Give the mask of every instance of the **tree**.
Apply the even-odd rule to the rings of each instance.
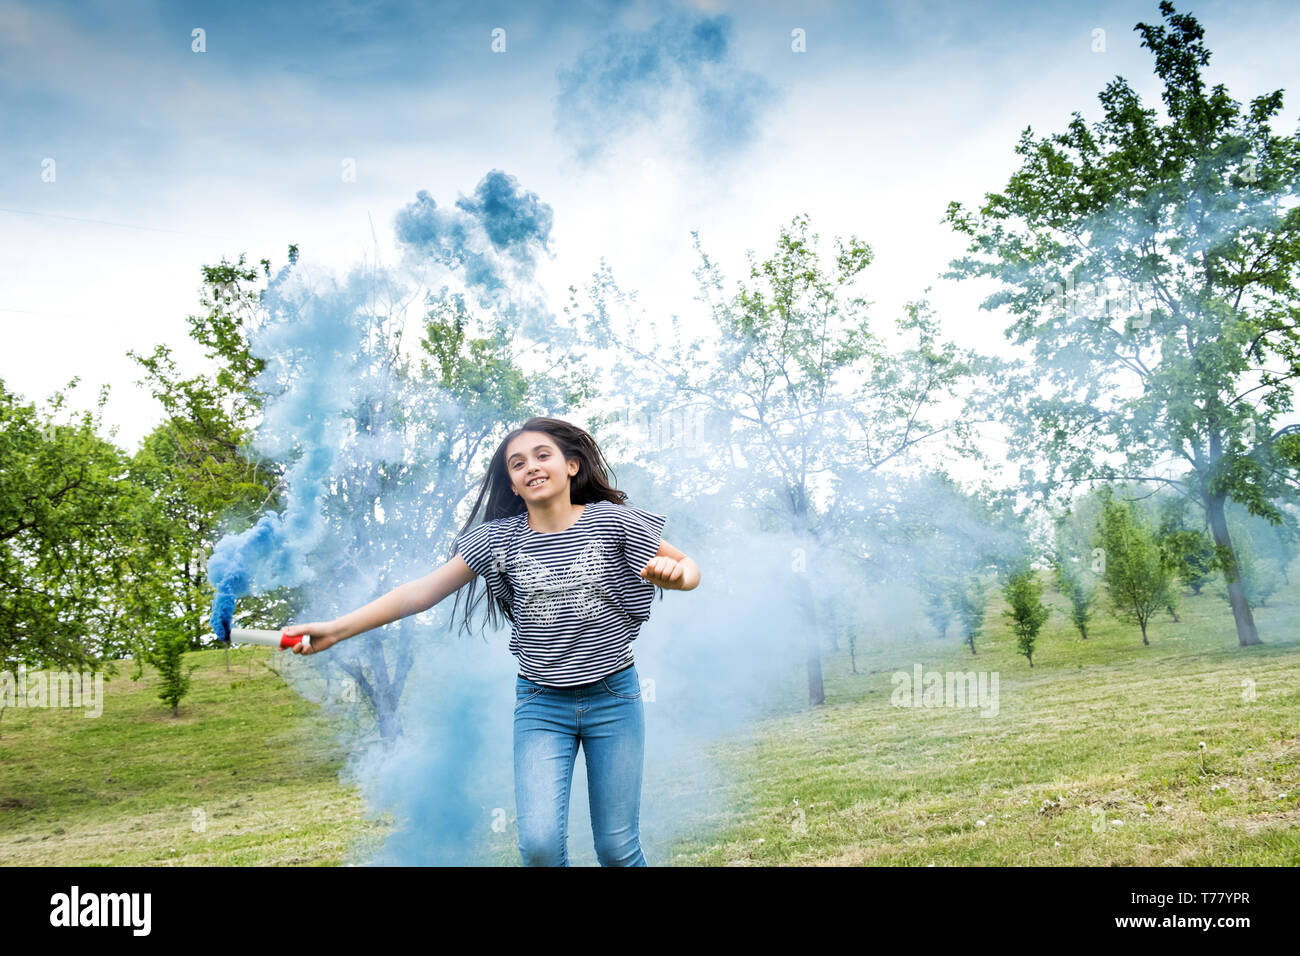
[[[960,587],[953,592],[956,616],[959,622],[964,640],[970,648],[972,655],[976,654],[975,641],[982,631],[987,603],[987,584],[979,574],[974,574]]]
[[[1296,555],[1296,516],[1286,512],[1284,522],[1276,525],[1250,515],[1246,507],[1236,506],[1229,509],[1227,516],[1237,547],[1243,585],[1252,608],[1266,606],[1268,600],[1281,586],[1287,568]]]
[[[1026,564],[1012,571],[1007,577],[1003,590],[1008,607],[1003,616],[1011,621],[1019,651],[1027,657],[1031,669],[1033,665],[1032,657],[1038,633],[1050,614],[1049,608],[1042,604],[1042,586],[1033,568]]]
[[[128,461],[120,449],[98,434],[107,388],[101,391],[95,412],[84,411],[78,421],[64,423],[54,420],[67,400],[63,392],[54,393],[50,413],[42,413],[5,388],[0,380],[0,661],[24,662],[30,666],[101,669],[102,659],[118,657],[130,647],[121,584],[130,559],[139,509],[143,508],[140,491],[127,479]]]
[[[950,623],[954,615],[949,605],[949,597],[941,590],[930,585],[926,592],[926,599],[925,614],[936,631],[940,638],[945,637]]]
[[[1103,550],[1103,577],[1116,612],[1120,619],[1140,625],[1144,645],[1149,645],[1147,627],[1153,613],[1172,602],[1170,591],[1174,576],[1174,569],[1160,548],[1148,521],[1132,499],[1121,503],[1114,500],[1113,493],[1108,488],[1101,491],[1103,506],[1098,528],[1098,540]]]
[[[1100,502],[1096,495],[1083,495],[1056,519],[1051,560],[1053,577],[1061,593],[1069,602],[1069,617],[1083,639],[1087,639],[1087,626],[1092,616],[1101,579],[1094,569],[1097,559],[1094,536]]]
[[[563,413],[584,390],[585,373],[578,362],[572,371],[534,343],[516,344],[516,331],[500,320],[494,328],[466,308],[464,295],[425,293],[416,346],[405,340],[409,306],[419,298],[398,276],[378,270],[355,269],[342,290],[328,282],[306,285],[295,246],[290,246],[289,264],[272,278],[269,260],[261,260],[267,288],[252,288],[258,273],[225,263],[207,270],[210,311],[191,318],[191,336],[205,346],[214,374],[183,378],[162,345],[141,361],[169,418],[140,460],[163,491],[176,493],[173,554],[187,557],[191,541],[233,538],[259,521],[284,518],[297,494],[298,515],[311,524],[317,543],[299,556],[310,571],[310,582],[237,595],[238,625],[278,627],[289,621],[337,617],[411,578],[433,553],[447,546],[460,526],[456,513],[486,471],[486,457],[510,425],[539,412]],[[418,641],[427,641],[428,617],[415,614],[311,661],[323,677],[348,679],[386,746],[403,733],[398,713]],[[210,634],[208,610],[187,600],[198,589],[211,598],[204,565],[179,562],[173,592],[186,623]],[[516,354],[529,351],[553,367],[533,376],[516,364]],[[314,471],[290,488],[291,472],[305,461]],[[329,434],[312,433],[319,421],[328,421]]]
[[[684,341],[675,320],[672,337],[655,335],[642,321],[621,329],[613,320],[619,293],[606,270],[591,287],[593,306],[586,314],[586,338],[614,350],[608,398],[641,402],[673,436],[676,410],[695,409],[708,441],[671,444],[650,465],[675,485],[705,490],[717,513],[747,514],[773,540],[783,537],[811,573],[791,574],[792,601],[804,609],[806,627],[802,628],[810,704],[824,702],[820,647],[825,626],[816,618],[814,585],[837,575],[847,588],[912,574],[912,566],[874,554],[876,543],[910,536],[893,518],[900,498],[891,484],[927,445],[950,437],[957,454],[975,455],[972,435],[982,418],[959,412],[941,421],[935,411],[970,378],[980,359],[939,340],[937,322],[925,301],[910,302],[896,324],[909,346],[893,354],[874,327],[857,284],[872,261],[871,247],[856,237],[835,240],[834,254],[824,263],[806,216],[797,216],[781,230],[773,254],[759,263],[748,250],[749,275],[728,291],[718,267],[694,239],[702,262],[695,273],[710,320],[704,340]]]
[[[923,475],[908,484],[895,483],[894,524],[899,533],[875,544],[880,560],[890,565],[909,563],[915,567],[914,576],[926,600],[926,613],[941,635],[946,634],[950,621],[955,617],[962,641],[976,654],[975,640],[982,631],[990,573],[999,574],[1017,558],[1028,530],[1014,509],[1014,493],[994,492],[986,483],[973,490],[966,490],[944,472]]]
[[[261,272],[240,260],[202,267],[201,312],[188,316],[189,336],[201,346],[212,371],[185,376],[168,346],[160,344],[148,355],[127,351],[145,373],[142,381],[162,407],[165,419],[146,437],[130,463],[135,481],[147,488],[156,507],[141,558],[151,556],[150,571],[139,568],[139,584],[133,591],[141,620],[151,623],[146,633],[162,637],[177,632],[195,649],[214,639],[207,619],[212,592],[207,580],[206,559],[221,532],[249,527],[262,509],[279,507],[283,466],[251,448],[250,440],[261,414],[264,397],[254,385],[266,362],[252,353],[250,335],[258,323],[259,280],[270,276],[271,260],[261,259]],[[281,591],[251,597],[242,605],[250,623],[272,626],[287,616],[293,597]],[[297,247],[289,246],[290,262],[297,258]]]
[[[1087,626],[1092,616],[1095,597],[1095,590],[1086,580],[1081,569],[1068,564],[1058,558],[1054,560],[1052,567],[1054,579],[1060,592],[1069,602],[1069,616],[1071,621],[1078,630],[1082,639],[1087,639]]]
[[[1176,546],[1155,533],[1153,536],[1162,566],[1168,571],[1169,579],[1169,584],[1165,591],[1165,606],[1175,624],[1182,621],[1177,612],[1180,601],[1180,596],[1177,584],[1177,576],[1181,558]]]
[[[796,217],[790,229],[782,229],[774,256],[757,265],[750,255],[749,287],[739,282],[735,296],[710,302],[723,347],[723,360],[697,387],[723,408],[728,419],[741,425],[740,445],[745,461],[754,460],[748,452],[760,445],[775,468],[753,487],[756,503],[773,513],[807,551],[817,553],[812,482],[815,473],[828,467],[823,443],[843,410],[833,387],[836,373],[864,359],[880,362],[883,353],[865,318],[865,298],[849,294],[852,282],[872,261],[871,247],[854,237],[836,244],[835,270],[828,274],[822,271],[815,243],[807,237],[808,219]],[[813,616],[814,600],[805,574],[791,578],[809,620],[805,631],[809,702],[815,706],[824,702],[820,656],[820,632]],[[705,296],[723,289],[717,269],[701,251],[702,265],[697,274]]]
[[[1163,124],[1120,76],[1099,94],[1105,117],[1090,128],[1076,111],[1066,132],[1037,140],[1027,127],[1016,150],[1025,160],[1001,193],[989,193],[977,215],[951,202],[946,221],[971,239],[968,255],[953,262],[949,277],[988,276],[1004,283],[982,306],[1008,305],[1015,318],[1006,335],[1033,347],[1034,365],[1012,377],[1007,411],[1015,429],[1012,457],[1041,458],[1047,471],[1034,487],[1042,495],[1062,485],[1126,478],[1165,483],[1202,507],[1218,550],[1241,646],[1260,642],[1241,581],[1224,510],[1230,499],[1275,522],[1281,517],[1273,501],[1294,483],[1300,452],[1295,440],[1273,441],[1271,422],[1291,405],[1292,381],[1300,372],[1297,265],[1300,261],[1300,210],[1293,201],[1300,181],[1300,136],[1275,136],[1268,124],[1282,108],[1282,90],[1256,97],[1245,114],[1220,83],[1206,92],[1200,71],[1210,58],[1199,22],[1160,3],[1169,28],[1138,23],[1143,45],[1153,52],[1169,122]],[[1184,464],[1182,475],[1157,474],[1156,461],[1170,455]]]
[[[1180,580],[1197,595],[1213,575],[1215,567],[1215,551],[1213,542],[1203,528],[1189,527],[1186,513],[1189,503],[1187,499],[1175,494],[1159,495],[1160,505],[1158,538],[1171,560]]]
[[[348,377],[375,382],[347,414],[348,435],[339,449],[323,508],[332,552],[317,558],[319,578],[327,581],[364,580],[369,594],[339,589],[322,601],[324,608],[311,616],[337,616],[384,593],[411,577],[412,555],[445,548],[461,526],[458,512],[477,490],[497,443],[512,426],[535,414],[565,414],[585,391],[586,372],[578,361],[570,369],[541,342],[525,340],[510,329],[487,330],[484,318],[467,308],[463,295],[428,295],[417,352],[402,349],[405,312],[384,302],[346,317],[366,330]],[[346,642],[331,650],[328,663],[356,686],[372,709],[382,741],[390,744],[402,733],[398,708],[426,621],[419,615],[403,618],[361,641]],[[520,364],[520,354],[529,350],[553,365],[543,374],[529,374]],[[453,625],[462,600],[472,609],[477,580],[456,594],[450,613]],[[368,444],[374,435],[394,436],[378,462]]]
[[[172,707],[172,717],[179,716],[178,708],[179,702],[187,694],[191,684],[191,674],[198,664],[184,665],[184,655],[189,645],[185,634],[172,634],[161,637],[145,646],[137,660],[137,669],[132,678],[138,680],[142,675],[145,662],[158,669],[161,680],[158,698]]]

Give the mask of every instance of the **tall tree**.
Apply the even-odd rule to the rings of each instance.
[[[293,491],[314,497],[309,509],[322,523],[321,544],[306,556],[314,583],[239,597],[238,624],[277,627],[292,620],[322,620],[348,612],[423,572],[434,555],[447,549],[464,519],[457,514],[481,481],[496,441],[515,424],[534,414],[564,414],[586,393],[582,366],[570,368],[538,342],[517,343],[522,334],[505,316],[480,316],[466,308],[464,294],[426,292],[416,328],[424,337],[412,344],[408,308],[425,290],[410,291],[405,275],[377,269],[355,269],[345,290],[328,283],[308,283],[291,245],[289,263],[273,282],[296,286],[292,298],[267,300],[266,291],[242,286],[259,278],[250,270],[224,268],[212,276],[215,291],[227,289],[207,315],[191,318],[191,336],[207,347],[217,372],[187,380],[176,374],[164,347],[142,360],[169,412],[170,431],[156,442],[157,454],[179,460],[184,503],[201,505],[189,516],[198,534],[241,532],[264,513],[279,510],[284,488],[262,489],[262,476],[277,480],[307,453],[328,466],[314,465],[320,483]],[[402,734],[399,711],[418,640],[426,640],[430,618],[416,614],[313,660],[313,668],[328,680],[341,678],[385,744]],[[328,315],[327,342],[303,339],[303,315]],[[553,364],[541,374],[525,374],[516,359],[529,350],[533,359]],[[313,416],[330,424],[329,437],[304,440]],[[322,387],[343,400],[323,409],[318,397]],[[207,482],[220,492],[207,498],[195,493]],[[265,461],[254,452],[264,446],[275,450]],[[305,382],[306,393],[289,388]],[[301,375],[304,358],[313,365]]]
[[[50,411],[42,412],[7,389],[0,380],[0,661],[7,667],[20,662],[33,667],[101,668],[104,660],[119,657],[130,648],[122,585],[143,502],[141,490],[128,479],[128,458],[116,445],[99,434],[107,388],[101,391],[96,410],[81,413],[79,421],[57,422],[66,400],[65,392],[55,392]]]
[[[242,254],[238,261],[202,266],[201,312],[187,316],[190,337],[203,348],[207,367],[194,375],[183,374],[170,347],[160,343],[148,355],[128,351],[144,373],[143,383],[161,405],[165,418],[144,440],[130,463],[135,480],[147,488],[156,507],[141,562],[151,559],[152,573],[138,566],[139,585],[134,592],[141,616],[153,624],[149,631],[160,639],[159,653],[169,653],[162,636],[182,638],[194,650],[213,639],[207,617],[212,594],[206,576],[206,558],[222,532],[249,527],[262,509],[279,506],[282,464],[257,454],[249,442],[260,416],[264,396],[253,386],[265,363],[252,353],[249,336],[256,327],[261,280],[270,275],[270,260],[260,260],[261,270],[247,265]],[[287,614],[288,594],[251,597],[243,608],[268,622]],[[289,261],[296,259],[297,247],[289,246]]]
[[[949,277],[988,276],[1004,283],[982,306],[1008,305],[1015,318],[1006,335],[1033,347],[1033,362],[1008,390],[1015,433],[1012,456],[1047,462],[1037,493],[1080,482],[1128,478],[1168,484],[1203,508],[1219,552],[1240,645],[1260,642],[1243,587],[1224,510],[1230,499],[1275,522],[1281,518],[1273,500],[1294,484],[1300,449],[1294,436],[1273,441],[1273,419],[1292,405],[1292,381],[1300,372],[1297,271],[1300,260],[1300,209],[1294,202],[1300,180],[1300,136],[1275,136],[1268,123],[1282,109],[1282,90],[1254,98],[1245,113],[1220,84],[1207,91],[1200,71],[1210,59],[1199,23],[1164,1],[1159,8],[1169,27],[1138,24],[1135,28],[1154,57],[1168,119],[1162,123],[1120,76],[1099,94],[1105,116],[1091,128],[1076,111],[1066,131],[1037,140],[1027,127],[1016,150],[1024,161],[1002,192],[989,193],[977,214],[952,201],[945,219],[971,240],[968,255],[953,262]],[[1170,456],[1183,464],[1181,473],[1162,473],[1155,463]]]
[[[586,391],[583,367],[554,369],[562,361],[549,353],[545,342],[521,341],[513,329],[488,330],[484,317],[468,309],[463,296],[445,293],[429,297],[421,320],[423,334],[416,349],[403,348],[404,310],[384,304],[347,317],[366,326],[365,346],[355,357],[356,375],[376,381],[348,412],[348,430],[323,508],[330,529],[331,553],[318,557],[320,581],[364,581],[369,593],[339,587],[314,598],[312,617],[340,615],[410,579],[430,554],[445,551],[464,520],[463,505],[472,501],[498,443],[510,429],[534,414],[566,414]],[[418,615],[403,618],[363,640],[343,642],[321,662],[353,683],[371,710],[382,741],[391,744],[402,732],[398,709],[414,659],[414,642],[425,640],[429,621]],[[520,353],[530,351],[554,364],[548,374],[529,375],[519,365]],[[449,610],[455,624],[463,595],[459,591]],[[386,445],[373,444],[377,436],[387,437]]]
[[[675,409],[697,408],[707,441],[667,449],[653,457],[674,484],[710,489],[709,497],[755,517],[759,526],[792,542],[790,597],[803,611],[809,700],[814,706],[824,702],[817,589],[849,567],[872,579],[913,572],[904,562],[890,563],[868,555],[867,541],[888,538],[896,498],[884,477],[915,462],[918,453],[947,438],[958,452],[975,455],[971,434],[980,420],[974,415],[939,416],[938,409],[970,379],[979,358],[939,340],[937,322],[925,301],[910,303],[895,324],[910,346],[893,353],[868,314],[868,303],[855,286],[873,259],[870,247],[855,236],[836,240],[832,258],[824,263],[807,216],[796,216],[779,234],[774,252],[760,263],[750,251],[748,277],[728,289],[719,268],[694,239],[702,261],[695,274],[710,317],[704,340],[683,341],[675,321],[673,338],[653,336],[639,323],[626,330],[614,323],[611,306],[618,293],[607,273],[597,277],[586,331],[590,340],[613,348],[614,382],[605,394],[642,400],[673,431]]]

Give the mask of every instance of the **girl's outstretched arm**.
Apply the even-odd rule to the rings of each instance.
[[[309,634],[312,638],[312,648],[306,651],[301,644],[293,646],[294,653],[309,654],[325,649],[339,641],[382,626],[404,617],[427,610],[472,580],[475,574],[458,552],[446,563],[426,576],[406,582],[368,604],[332,621],[292,625],[283,630],[289,635]]]
[[[700,570],[697,564],[678,549],[661,539],[658,552],[640,573],[643,578],[665,589],[691,590],[698,586],[700,579]]]

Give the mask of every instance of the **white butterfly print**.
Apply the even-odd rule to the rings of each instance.
[[[523,598],[524,615],[542,625],[554,625],[563,610],[568,607],[579,620],[585,621],[594,616],[610,599],[602,583],[606,566],[606,547],[602,541],[589,542],[567,568],[553,571],[529,554],[523,553],[515,555],[511,571]]]

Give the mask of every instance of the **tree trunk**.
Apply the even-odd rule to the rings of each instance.
[[[1240,575],[1235,553],[1232,547],[1225,515],[1223,495],[1213,496],[1207,494],[1205,500],[1207,515],[1215,542],[1226,556],[1228,567],[1223,568],[1240,646],[1249,646],[1261,643]]]
[[[390,746],[401,736],[403,729],[398,712],[398,700],[400,692],[390,679],[386,653],[380,641],[376,639],[371,641],[367,651],[369,663],[369,679],[359,683],[360,688],[367,694],[375,710],[381,738],[385,746]]]
[[[812,589],[805,571],[794,575],[800,604],[805,613],[803,626],[805,641],[809,695],[809,704],[815,706],[823,704],[825,700],[820,653],[820,636],[818,630]]]
[[[820,655],[820,639],[814,627],[808,631],[807,663],[808,671],[809,701],[811,705],[822,705],[825,700]]]
[[[400,722],[391,708],[386,707],[378,711],[378,719],[381,741],[385,747],[391,747],[401,735],[402,729]]]

